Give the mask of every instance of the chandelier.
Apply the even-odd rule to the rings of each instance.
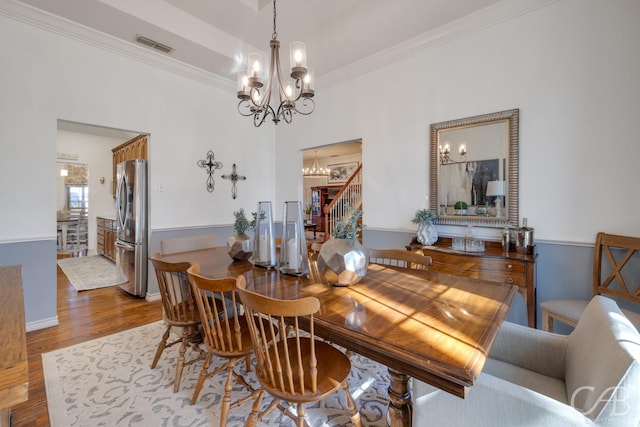
[[[237,96],[240,100],[238,107],[239,113],[244,116],[253,116],[254,126],[259,127],[270,116],[276,125],[282,120],[291,124],[293,113],[307,115],[313,112],[315,104],[312,98],[314,96],[312,71],[306,68],[306,49],[304,43],[297,41],[292,42],[290,46],[291,75],[292,81],[282,79],[279,51],[280,43],[277,39],[276,22],[276,0],[273,0],[273,31],[270,43],[271,57],[268,79],[265,87],[263,82],[262,59],[260,54],[252,53],[248,55],[248,64],[247,71],[238,73]],[[278,104],[276,108],[271,105],[272,90],[278,94]]]
[[[304,177],[326,177],[330,175],[330,168],[323,168],[319,166],[317,155],[317,151],[314,151],[314,160],[311,168],[303,168],[302,171]]]

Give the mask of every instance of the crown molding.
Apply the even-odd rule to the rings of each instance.
[[[226,91],[235,90],[236,82],[177,60],[171,57],[151,51],[146,48],[130,43],[93,29],[14,0],[0,0],[0,14],[7,17],[70,39],[82,42],[94,47],[132,59],[146,64]]]
[[[328,87],[338,83],[352,79],[372,71],[389,65],[441,45],[454,41],[496,25],[562,1],[563,0],[524,0],[518,1],[504,0],[500,2],[430,31],[407,41],[386,49],[368,57],[316,78],[316,88],[323,87]]]
[[[351,79],[410,57],[424,51],[461,38],[558,2],[563,0],[504,0],[500,2],[409,40],[324,75],[317,77],[316,88],[325,88]],[[223,77],[187,64],[167,56],[116,38],[109,35],[14,0],[0,0],[0,14],[42,29],[152,66],[226,91],[235,91],[235,81]]]

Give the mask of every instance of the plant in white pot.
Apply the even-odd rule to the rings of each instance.
[[[367,265],[367,258],[366,253],[359,240],[360,233],[362,228],[361,223],[362,211],[355,209],[347,220],[337,220],[332,233],[332,238],[322,244],[317,261],[318,272],[327,282],[339,286],[349,286],[356,283],[366,275]],[[347,212],[351,210],[347,208]]]
[[[245,233],[254,228],[255,222],[255,214],[253,221],[249,221],[246,216],[243,207],[237,211],[232,212],[235,218],[233,227],[234,227],[235,234],[228,239],[227,244],[228,254],[235,260],[243,261],[249,259],[252,254],[252,238]]]
[[[303,210],[306,217],[306,221],[307,223],[311,223],[311,219],[312,205],[308,203],[308,204],[305,205]]]
[[[437,229],[433,223],[433,220],[437,217],[434,213],[427,209],[416,210],[416,213],[411,223],[418,224],[417,236],[416,237],[417,241],[423,245],[433,245],[437,241],[438,237]]]

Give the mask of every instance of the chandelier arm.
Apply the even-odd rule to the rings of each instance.
[[[303,111],[297,107],[301,104],[299,103],[295,105],[294,110],[298,113],[302,115],[308,115],[312,113],[315,109],[315,102],[313,99],[309,98],[303,98],[302,103],[301,103],[304,107],[309,108],[311,108],[307,111]]]
[[[238,112],[243,116],[247,117],[251,116],[255,114],[251,109],[251,105],[249,101],[247,100],[240,100],[237,107],[238,108]],[[245,114],[241,109],[243,107],[249,111]]]

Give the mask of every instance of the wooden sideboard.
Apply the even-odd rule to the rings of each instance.
[[[11,407],[28,399],[28,367],[26,337],[26,329],[24,309],[24,301],[21,274],[21,265],[0,267],[0,301],[2,301],[2,310],[0,310],[0,332],[3,347],[0,353],[0,427],[11,426]]]
[[[536,329],[536,254],[529,255],[512,252],[505,252],[499,242],[485,241],[485,252],[465,252],[451,249],[452,243],[451,238],[442,237],[432,246],[424,246],[413,243],[407,246],[408,250],[430,256],[433,264],[428,268],[434,271],[475,278],[501,283],[513,284],[518,286],[518,291],[524,298],[527,309],[528,325]]]
[[[97,250],[98,254],[102,255],[114,262],[116,261],[116,252],[115,248],[116,234],[116,224],[115,219],[103,217],[97,217]]]

